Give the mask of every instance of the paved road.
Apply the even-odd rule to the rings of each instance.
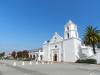
[[[35,62],[31,65],[30,66],[29,62],[25,62],[25,65],[22,65],[22,61],[16,61],[16,66],[13,66],[13,62],[15,61],[0,61],[0,75],[100,75],[100,67],[99,65],[95,65],[81,64],[67,63],[50,64],[35,64]]]

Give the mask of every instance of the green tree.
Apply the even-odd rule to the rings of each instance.
[[[13,51],[11,54],[11,55],[15,60],[16,56],[16,51]]]
[[[85,45],[89,45],[92,46],[94,54],[96,54],[95,48],[96,44],[100,42],[100,30],[97,30],[99,29],[92,27],[94,26],[87,26],[86,30],[84,34],[84,40],[83,40],[85,44]]]
[[[29,56],[29,52],[26,50],[21,51],[17,52],[17,58],[28,58]]]
[[[1,52],[3,53],[0,53],[0,59],[3,59],[5,55],[5,52]]]
[[[24,58],[28,58],[29,56],[29,52],[27,50],[23,50],[25,51],[22,51],[22,57]]]
[[[17,54],[17,58],[22,58],[22,51],[18,51]]]

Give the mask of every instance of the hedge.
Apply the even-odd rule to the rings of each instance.
[[[97,60],[95,59],[80,59],[75,62],[77,63],[82,63],[93,64],[97,64]]]

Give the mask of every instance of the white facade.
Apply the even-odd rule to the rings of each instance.
[[[63,42],[63,38],[62,37],[58,35],[59,34],[55,32],[55,33],[51,40],[46,43],[43,44],[43,50],[44,54],[43,59],[45,61],[53,61],[57,59],[53,59],[53,55],[54,56],[59,60],[56,61],[61,61],[62,52],[63,44],[62,46]]]
[[[99,51],[95,56],[92,49],[90,46],[86,46],[81,44],[81,40],[80,40],[77,28],[77,25],[70,20],[66,25],[65,23],[64,30],[64,37],[61,37],[56,31],[53,36],[50,40],[44,42],[42,48],[36,49],[36,52],[34,52],[34,50],[29,53],[29,56],[32,56],[33,59],[35,56],[35,60],[40,61],[45,61],[50,62],[48,61],[59,62],[74,62],[79,59],[87,59],[92,58],[97,60],[97,63],[100,63],[99,57],[100,55],[100,49],[96,49],[96,51]]]
[[[82,46],[81,45],[81,41],[79,37],[77,29],[77,25],[70,20],[66,25],[65,23],[64,30],[64,38],[60,36],[56,31],[54,35],[51,39],[52,40],[46,41],[44,42],[43,47],[43,54],[44,52],[43,57],[43,61],[51,61],[62,62],[60,61],[67,62],[74,62],[79,59],[83,57],[85,57],[83,56],[87,54],[83,53],[82,52],[83,48],[81,48]],[[89,55],[89,52],[88,53]]]
[[[33,59],[34,60],[38,61],[42,60],[43,52],[42,53],[42,48],[38,48],[36,49],[30,50],[29,53],[29,58]]]

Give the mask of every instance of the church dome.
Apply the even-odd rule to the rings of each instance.
[[[76,30],[76,28],[77,28],[75,23],[70,20],[69,20],[67,24],[64,26],[67,26],[67,29],[70,30]]]

